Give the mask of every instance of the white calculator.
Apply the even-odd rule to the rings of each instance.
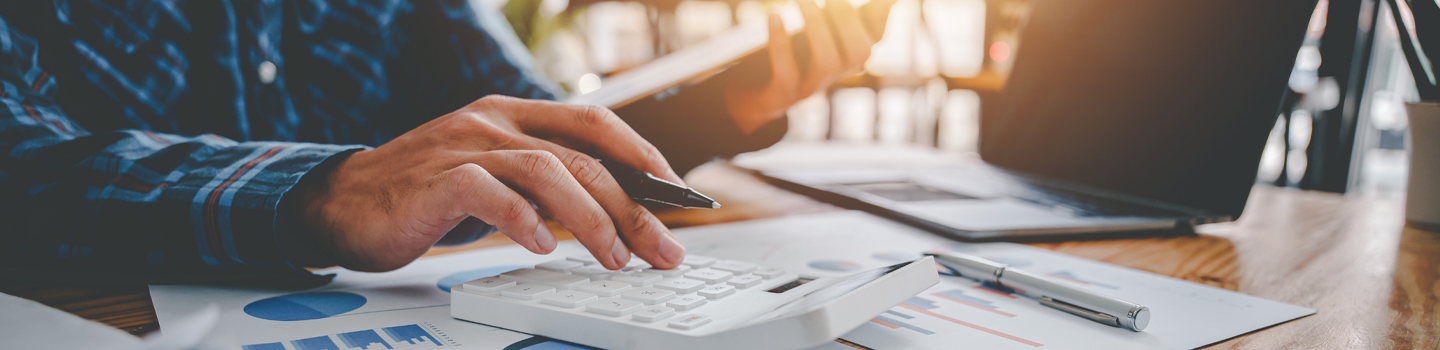
[[[680,267],[669,270],[652,269],[638,258],[619,271],[606,270],[590,254],[582,254],[467,282],[453,287],[451,310],[455,318],[596,347],[611,349],[792,349],[808,347],[831,341],[892,307],[938,283],[937,267],[930,257],[841,277],[811,277],[780,269],[744,262],[689,255]]]

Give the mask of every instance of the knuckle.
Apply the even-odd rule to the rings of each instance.
[[[444,187],[440,189],[451,195],[463,195],[471,192],[474,188],[483,183],[492,176],[488,171],[478,165],[472,163],[468,163],[459,166],[450,171],[448,176],[441,182]]]
[[[493,123],[480,113],[474,112],[463,112],[452,115],[445,124],[447,130],[451,135],[462,136],[479,135],[483,137],[490,138],[498,137],[503,135]]]
[[[502,212],[498,213],[501,220],[512,225],[519,226],[525,224],[525,221],[528,217],[529,212],[532,210],[528,201],[516,199],[508,202],[508,204],[504,207]]]
[[[617,118],[612,111],[604,107],[596,105],[586,105],[580,107],[576,112],[576,120],[583,125],[590,127],[596,127],[607,126],[613,121],[612,118]]]
[[[487,95],[481,98],[476,101],[477,104],[486,105],[494,105],[506,102],[510,99],[507,96],[495,94]]]
[[[588,156],[578,152],[567,153],[565,163],[575,177],[582,185],[587,184],[594,184],[602,179],[605,172],[601,163]]]
[[[630,234],[647,234],[655,230],[655,222],[649,212],[641,206],[635,205],[629,212],[627,221]]]
[[[520,165],[526,176],[545,187],[550,187],[558,183],[563,173],[563,167],[556,156],[550,152],[542,151],[520,151],[516,156],[520,158]]]
[[[597,210],[591,210],[583,216],[582,228],[587,232],[594,233],[604,233],[610,230],[610,218],[603,211]]]

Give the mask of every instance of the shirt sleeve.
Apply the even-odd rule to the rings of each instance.
[[[293,284],[317,284],[329,279],[304,270],[305,265],[325,264],[329,260],[315,255],[314,244],[292,224],[277,220],[278,208],[285,194],[309,171],[334,156],[363,147],[279,142],[237,142],[210,134],[188,137],[132,129],[90,133],[74,122],[55,104],[56,82],[38,63],[36,41],[0,21],[0,224],[0,275],[68,282],[195,283],[254,280]]]

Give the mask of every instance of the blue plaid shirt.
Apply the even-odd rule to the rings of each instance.
[[[91,279],[157,283],[275,279],[316,280],[302,267],[327,263],[292,223],[276,215],[285,193],[307,173],[337,154],[383,143],[412,128],[489,94],[553,100],[545,85],[504,54],[500,43],[485,30],[465,0],[377,1],[270,0],[244,1],[183,1],[9,0],[0,10],[0,212],[0,273],[74,281],[80,273]],[[654,113],[633,112],[630,123],[652,123],[636,130],[661,136],[651,141],[687,168],[712,157],[773,144],[784,128],[744,138],[717,108],[704,108],[699,128],[710,138],[680,137]],[[701,146],[683,155],[672,155],[688,138],[711,143],[749,138],[751,146],[711,149]],[[652,110],[699,102],[676,97],[667,102],[649,101]]]

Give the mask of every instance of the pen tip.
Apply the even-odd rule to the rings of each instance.
[[[711,209],[717,209],[721,207],[721,204],[717,202],[712,202]]]

